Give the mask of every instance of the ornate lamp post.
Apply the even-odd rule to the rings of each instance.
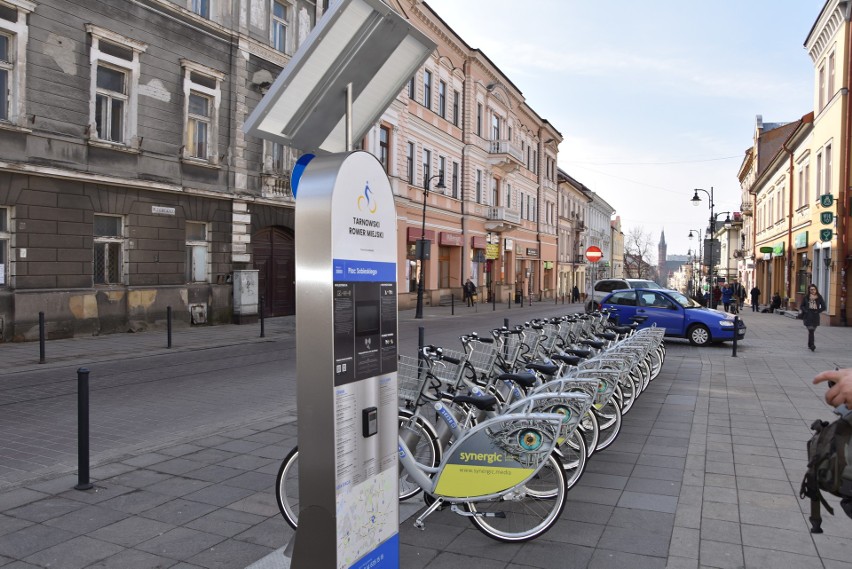
[[[435,186],[435,190],[442,190],[446,188],[443,176],[443,170],[436,175],[429,177],[428,167],[424,167],[424,171],[425,185],[423,195],[423,204],[422,215],[421,236],[417,243],[419,265],[418,272],[418,283],[416,304],[415,319],[423,319],[424,270],[423,268],[426,248],[430,241],[426,239],[425,229],[426,217],[426,206],[432,180],[439,180]]]

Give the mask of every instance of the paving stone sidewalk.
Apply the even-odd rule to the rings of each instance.
[[[814,374],[836,363],[852,367],[852,332],[846,328],[818,328],[816,353],[805,350],[806,335],[801,323],[781,315],[743,313],[749,332],[734,359],[729,345],[697,349],[681,341],[671,341],[664,370],[625,417],[621,435],[612,447],[591,457],[583,480],[569,493],[569,503],[559,523],[539,540],[525,544],[498,544],[478,532],[464,519],[444,510],[428,518],[423,532],[404,522],[400,527],[402,568],[457,568],[474,564],[482,569],[561,568],[811,568],[852,568],[852,521],[841,514],[825,517],[823,536],[808,533],[808,503],[797,499],[810,423],[817,418],[832,419],[821,399],[824,390],[809,383]],[[265,560],[286,563],[280,550],[293,536],[275,507],[273,484],[282,456],[296,443],[295,416],[282,415],[136,450],[93,466],[94,490],[75,491],[76,473],[57,473],[28,480],[0,489],[0,565],[3,569],[42,568],[246,568]],[[0,345],[2,361],[21,370],[31,365],[31,351],[15,360],[19,345]],[[121,336],[78,340],[82,342],[115,342],[119,351]],[[205,332],[207,346],[225,331]],[[50,342],[48,354],[58,359],[59,344]]]

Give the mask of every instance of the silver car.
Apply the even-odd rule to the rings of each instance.
[[[655,282],[647,279],[619,278],[609,278],[600,280],[596,282],[591,293],[585,300],[585,308],[586,312],[591,312],[600,308],[600,303],[603,298],[613,291],[618,290],[638,288],[659,289],[663,288]]]

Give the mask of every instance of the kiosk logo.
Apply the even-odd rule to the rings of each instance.
[[[359,211],[365,211],[365,209],[371,213],[376,213],[377,209],[377,204],[372,198],[373,191],[369,189],[369,184],[366,184],[363,195],[359,196],[357,202]]]

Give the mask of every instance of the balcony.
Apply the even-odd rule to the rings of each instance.
[[[512,171],[517,167],[525,165],[524,156],[519,147],[518,147],[510,141],[490,141],[489,154],[489,164],[507,174]]]
[[[485,224],[486,231],[501,232],[508,232],[520,227],[521,221],[520,212],[515,210],[510,209],[503,207],[488,207],[486,214],[487,220]]]
[[[743,216],[749,216],[753,215],[753,205],[751,200],[743,200],[741,204],[740,211]]]
[[[287,172],[279,174],[261,174],[261,181],[262,185],[261,192],[263,198],[273,199],[281,201],[294,203],[294,200],[290,183],[290,173]]]

